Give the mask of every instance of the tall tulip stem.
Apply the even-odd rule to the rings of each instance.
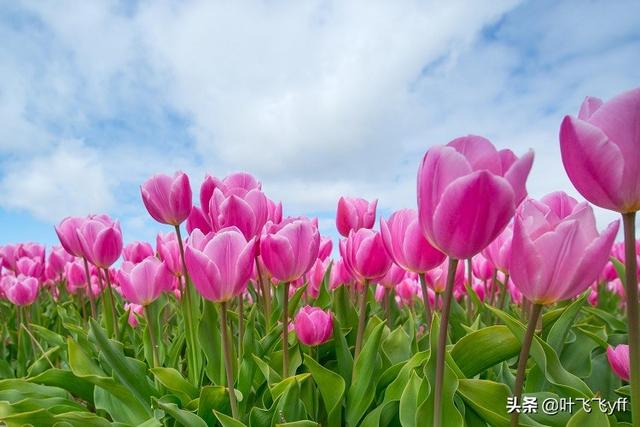
[[[368,291],[368,279],[365,279],[362,294],[361,292],[359,303],[359,314],[358,325],[355,348],[354,353],[354,360],[356,360],[361,350],[364,333],[366,322],[367,295]]]
[[[85,271],[85,276],[87,284],[87,293],[89,297],[90,303],[91,313],[91,317],[95,319],[96,317],[96,310],[94,298],[91,285],[91,277],[88,262],[86,258],[83,258],[84,267]]]
[[[242,293],[238,297],[238,355],[239,353],[238,359],[242,361],[243,353],[244,329],[244,303],[243,299],[244,297]]]
[[[227,328],[227,309],[226,302],[221,302],[220,326],[222,335],[224,359],[224,363],[226,372],[227,385],[229,396],[232,415],[234,419],[238,419],[238,413],[234,385],[234,378],[231,351],[231,342],[229,339]]]
[[[449,262],[447,280],[443,303],[441,322],[439,326],[438,346],[436,350],[436,368],[435,379],[434,402],[434,427],[441,427],[442,423],[442,392],[444,376],[445,361],[447,338],[448,323],[450,308],[454,285],[456,271],[458,263],[458,259],[450,258]]]
[[[153,368],[159,367],[159,352],[158,344],[156,338],[156,332],[154,329],[154,323],[155,319],[152,319],[152,315],[151,311],[148,306],[144,306],[144,313],[146,318],[148,331],[150,339],[152,350],[152,358]]]
[[[432,316],[430,307],[429,300],[428,290],[426,282],[425,273],[419,273],[419,277],[422,291],[424,309],[425,322],[428,328],[430,324]]]
[[[118,320],[117,315],[115,304],[115,298],[114,298],[112,286],[108,269],[106,267],[104,270],[107,285],[108,293],[108,297],[112,315],[113,325],[114,336],[117,337],[119,336],[118,324]]]
[[[514,389],[514,395],[516,402],[520,402],[523,388],[526,367],[532,342],[533,341],[536,328],[542,309],[542,304],[532,304],[527,328],[523,340],[519,357]],[[519,412],[517,411],[513,411],[511,417],[511,427],[518,427]]]
[[[257,256],[255,262],[256,264],[257,280],[259,284],[263,302],[264,308],[264,312],[267,334],[271,327],[271,297],[270,290],[268,286],[263,279],[260,264]]]
[[[289,282],[286,282],[281,285],[283,289],[282,293],[283,295],[283,307],[282,311],[283,327],[282,335],[283,363],[283,374],[282,378],[287,378],[289,369],[289,359],[288,336],[289,323],[288,308],[288,298]]]
[[[185,328],[185,339],[187,347],[187,358],[188,376],[191,383],[197,385],[199,381],[198,353],[199,349],[197,338],[196,326],[193,317],[194,310],[192,298],[192,290],[186,265],[184,253],[184,248],[179,225],[175,225],[175,230],[179,248],[182,265],[184,284],[182,290],[183,294],[182,299],[182,309]]]
[[[625,247],[625,289],[628,320],[628,338],[630,357],[631,410],[632,414],[633,426],[640,427],[640,318],[638,310],[638,291],[635,225],[636,212],[631,212],[622,214],[623,220]]]

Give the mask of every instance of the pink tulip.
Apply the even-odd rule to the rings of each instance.
[[[486,281],[492,278],[495,270],[493,264],[486,258],[482,255],[478,255],[472,259],[472,269],[473,275],[479,279]]]
[[[294,328],[299,341],[308,346],[316,346],[325,343],[331,338],[333,329],[333,314],[329,311],[326,312],[317,307],[305,306],[297,314],[294,321]]]
[[[162,292],[169,291],[173,283],[173,277],[163,262],[155,257],[151,256],[136,264],[133,264],[127,261],[124,262],[122,267],[117,273],[117,280],[120,286],[121,293],[126,300],[135,304],[146,306],[158,299]]]
[[[186,220],[191,211],[192,203],[192,193],[188,176],[182,172],[176,172],[173,177],[163,174],[157,174],[148,179],[141,187],[141,193],[143,202],[150,215],[157,221],[161,223],[177,226]]]
[[[536,304],[550,304],[558,301],[572,298],[586,290],[597,278],[607,260],[619,226],[619,221],[612,222],[602,234],[598,234],[595,224],[595,217],[591,208],[587,203],[579,203],[562,193],[554,193],[540,202],[528,200],[523,203],[516,215],[513,236],[511,263],[511,279],[528,300]],[[560,199],[564,208],[558,209]]]
[[[333,244],[331,239],[327,237],[322,237],[321,235],[319,249],[318,258],[324,261],[330,256],[333,248]]]
[[[474,282],[476,283],[473,283],[472,288],[473,290],[481,301],[485,301],[486,293],[485,287],[483,283],[478,282]]]
[[[201,231],[202,233],[207,234],[213,231],[209,222],[209,220],[202,209],[197,206],[193,206],[190,214],[187,219],[186,226],[187,232],[190,234],[197,229]]]
[[[375,286],[374,298],[376,302],[380,303],[384,300],[387,291],[385,287],[379,284]]]
[[[401,282],[405,277],[406,271],[397,265],[392,262],[391,266],[387,272],[383,277],[379,279],[378,283],[382,285],[383,287],[388,288],[393,288]]]
[[[330,273],[329,286],[331,290],[335,290],[337,288],[341,285],[351,282],[354,278],[346,267],[343,259],[339,258],[334,264]]]
[[[414,299],[416,298],[420,289],[420,286],[417,281],[409,278],[404,278],[395,288],[395,293],[400,299],[403,305],[409,306],[413,306]]]
[[[324,279],[325,273],[329,265],[329,261],[322,261],[319,257],[313,265],[306,275],[308,282],[307,293],[310,297],[314,299],[318,298],[323,279]]]
[[[225,302],[243,293],[246,289],[247,283],[252,273],[255,255],[255,238],[247,241],[239,229],[232,227],[217,232],[206,244],[202,249],[197,248],[190,244],[186,246],[185,259],[188,270],[196,289],[204,298],[216,302]]]
[[[527,196],[525,183],[533,162],[533,152],[529,152],[519,159],[509,150],[497,151],[487,139],[472,135],[453,140],[446,146],[434,146],[426,152],[418,173],[418,202],[419,220],[424,235],[433,245],[449,256],[458,259],[468,259],[483,249],[497,237],[507,225],[514,213],[516,206]]]
[[[179,243],[175,232],[165,233],[159,233],[156,238],[156,250],[160,259],[164,262],[171,273],[177,277],[183,275],[183,268],[180,256]]]
[[[381,219],[380,224],[381,231],[385,246],[389,254],[396,263],[406,270],[421,273],[428,271],[442,263],[446,256],[427,241],[423,235],[418,219],[418,214],[416,210],[412,209],[402,209],[392,214],[388,221]]]
[[[7,245],[0,246],[0,267],[4,267],[4,268],[15,272],[16,268],[16,245],[11,245],[9,244]]]
[[[316,261],[319,249],[320,237],[317,227],[311,220],[289,218],[278,224],[267,224],[265,231],[260,241],[260,253],[265,266],[274,278],[283,282],[290,282],[299,278],[308,271]]]
[[[86,218],[76,217],[67,217],[61,221],[59,225],[54,228],[62,246],[70,255],[84,258],[85,254],[78,235],[78,231],[86,221]]]
[[[8,288],[5,288],[6,298],[12,303],[19,306],[24,306],[31,305],[37,299],[38,295],[39,285],[38,280],[33,277],[18,276],[9,284]]]
[[[202,210],[205,217],[209,217],[209,209],[210,201],[216,189],[220,190],[223,194],[228,195],[233,194],[243,196],[251,190],[256,190],[261,191],[261,183],[254,177],[250,174],[245,172],[238,172],[230,175],[221,180],[215,177],[207,175],[201,185],[199,198]]]
[[[371,229],[375,222],[377,199],[371,202],[361,198],[353,198],[341,197],[338,202],[336,218],[337,229],[342,236],[347,237],[351,230],[356,231],[362,228]]]
[[[513,231],[513,225],[511,222],[486,248],[482,250],[482,254],[492,265],[496,269],[503,272],[507,272],[509,269],[509,265],[511,254],[511,247]]]
[[[138,316],[143,316],[144,306],[132,303],[126,303],[124,306],[125,312],[129,312],[128,319],[128,323],[132,328],[136,328],[139,325]]]
[[[43,276],[45,266],[43,261],[38,258],[20,257],[16,262],[16,273],[21,275],[33,277],[39,279]]]
[[[441,265],[431,270],[425,274],[426,283],[437,293],[442,293],[445,291],[447,278],[449,269],[449,263],[446,259]],[[458,263],[454,279],[454,289],[459,288],[464,288],[465,274],[463,263]]]
[[[260,233],[268,218],[268,205],[266,196],[259,189],[253,189],[241,195],[232,193],[226,194],[222,192],[219,188],[216,187],[209,202],[209,223],[213,231],[217,231],[223,228],[233,226],[237,227],[245,236],[248,239],[255,237]]]
[[[362,284],[366,280],[375,281],[381,279],[387,272],[392,265],[392,261],[385,248],[382,237],[380,233],[366,228],[362,228],[358,230],[350,232],[349,237],[340,244],[340,251],[346,266],[354,277]]]
[[[154,251],[152,247],[149,243],[145,242],[136,241],[128,244],[124,247],[122,252],[124,261],[127,261],[136,264],[147,258],[147,257],[154,256]]]
[[[625,381],[629,381],[630,375],[630,367],[629,346],[624,344],[620,344],[615,347],[609,346],[607,348],[607,358],[612,369],[616,375]]]
[[[67,291],[72,294],[76,294],[78,290],[85,288],[87,284],[84,266],[81,261],[75,261],[66,264],[64,270],[64,274],[66,279],[66,283]]]
[[[622,213],[640,211],[640,131],[640,87],[623,93],[604,103],[596,98],[588,98],[583,105],[577,118],[570,116],[564,118],[560,131],[560,144],[563,163],[569,177],[576,188],[587,200],[598,206]]]
[[[82,246],[82,249],[88,261],[100,268],[108,268],[120,257],[122,250],[123,242],[119,222],[114,222],[106,215],[92,216],[84,222],[78,232],[78,236]]]
[[[53,246],[48,256],[46,265],[45,270],[45,275],[48,280],[54,281],[59,279],[63,275],[66,264],[72,262],[74,258],[67,253],[65,249],[59,246]]]

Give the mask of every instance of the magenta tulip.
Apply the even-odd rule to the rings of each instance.
[[[337,288],[341,285],[346,284],[350,282],[354,279],[350,272],[345,265],[343,258],[339,258],[333,265],[330,273],[329,284],[330,289],[333,290]]]
[[[73,294],[77,293],[78,289],[86,288],[87,284],[86,276],[84,267],[80,261],[76,261],[65,264],[64,273],[66,280],[66,286],[69,293]]]
[[[529,152],[519,159],[509,150],[497,151],[487,139],[471,135],[453,140],[446,146],[434,146],[427,151],[420,166],[418,174],[418,207],[420,224],[424,235],[435,246],[448,255],[456,259],[468,259],[483,249],[501,233],[512,217],[516,207],[527,195],[525,183],[533,162],[533,152]]]
[[[402,209],[392,214],[388,221],[381,219],[380,224],[381,233],[388,253],[397,264],[406,270],[421,273],[428,271],[442,263],[446,257],[444,253],[433,247],[424,237],[418,219],[418,214],[416,210],[410,209]]]
[[[612,369],[616,375],[625,381],[629,381],[630,377],[630,366],[629,345],[621,344],[614,347],[610,346],[607,347],[607,358]]]
[[[511,247],[513,231],[513,226],[511,222],[486,248],[482,250],[482,254],[492,265],[496,269],[503,272],[508,272],[511,253]]]
[[[268,205],[266,196],[259,189],[253,189],[241,195],[235,194],[226,194],[216,187],[209,202],[209,222],[213,231],[217,231],[223,228],[234,226],[238,228],[245,236],[248,239],[255,237],[260,233],[268,218]]]
[[[147,257],[154,256],[154,251],[152,247],[149,243],[145,242],[136,241],[128,244],[124,247],[122,253],[124,261],[127,261],[136,264],[147,258]]]
[[[49,253],[46,264],[45,271],[45,275],[48,280],[59,280],[62,275],[63,275],[66,264],[72,262],[74,258],[62,247],[58,246],[54,246]]]
[[[154,175],[141,186],[141,193],[143,202],[149,213],[155,220],[161,223],[175,226],[179,225],[186,220],[191,211],[192,203],[192,193],[188,176],[182,172],[176,172],[173,177],[163,174]]]
[[[377,199],[371,202],[361,198],[353,198],[341,197],[338,202],[336,218],[336,225],[340,234],[345,237],[349,236],[350,231],[356,231],[362,228],[371,229],[375,222]]]
[[[495,271],[494,266],[488,259],[481,255],[475,256],[472,261],[472,271],[474,276],[479,279],[485,281],[489,280],[492,278]]]
[[[379,284],[388,289],[393,288],[401,282],[405,278],[406,272],[404,269],[394,263],[392,263],[389,269],[383,277],[378,280]]]
[[[333,248],[333,243],[331,239],[327,237],[322,237],[321,235],[319,249],[318,258],[324,261],[330,256]]]
[[[8,300],[12,303],[18,306],[24,306],[31,305],[38,297],[39,284],[37,279],[33,277],[19,276],[11,281],[9,284],[5,284],[5,293]]]
[[[308,346],[316,346],[325,343],[331,338],[333,329],[333,314],[329,311],[326,312],[317,307],[305,306],[297,314],[294,321],[294,328],[299,341]]]
[[[165,233],[167,234],[159,233],[156,237],[156,250],[160,258],[166,265],[173,275],[177,277],[182,276],[183,272],[183,268],[180,255],[179,243],[175,232]]]
[[[38,279],[42,277],[44,270],[45,266],[42,260],[38,258],[20,257],[16,262],[16,273],[21,275],[33,277]]]
[[[381,235],[379,232],[364,228],[362,228],[356,231],[352,231],[349,236],[340,246],[340,251],[346,266],[357,280],[363,284],[365,280],[374,281],[382,278],[387,272],[392,265],[392,261],[387,252]]]
[[[539,202],[532,200],[525,201],[516,215],[513,237],[511,261],[511,277],[514,283],[527,299],[535,304],[548,304],[571,298],[585,291],[597,278],[607,260],[619,226],[619,221],[612,222],[602,234],[598,234],[595,224],[595,217],[590,206],[585,203],[577,203],[563,193],[555,193]],[[559,199],[564,204],[558,205]]]
[[[76,217],[67,217],[61,221],[59,225],[54,228],[62,246],[71,255],[79,257],[85,257],[85,255],[78,235],[78,231],[82,226],[86,220],[86,218]]]
[[[640,125],[640,87],[623,93],[604,103],[596,98],[587,98],[583,104],[578,117],[566,116],[562,123],[560,131],[560,144],[563,163],[569,177],[576,188],[587,200],[598,206],[622,213],[640,211],[640,133],[638,129]]]
[[[117,280],[119,284],[122,295],[129,302],[143,306],[147,306],[157,299],[163,292],[171,290],[173,282],[173,278],[170,272],[162,261],[155,257],[151,256],[136,264],[125,261],[121,269],[117,271]]]
[[[78,232],[78,236],[84,253],[89,261],[96,266],[102,268],[108,268],[115,263],[122,253],[123,241],[119,223],[113,221],[106,215],[92,216],[84,222]]]
[[[206,299],[217,302],[226,302],[243,293],[246,289],[247,283],[252,273],[255,254],[255,238],[248,241],[236,226],[218,231],[201,250],[191,244],[186,245],[185,259],[190,276],[197,291]]]
[[[319,251],[320,237],[317,227],[311,220],[290,218],[279,224],[268,224],[260,241],[260,253],[265,266],[274,278],[283,282],[290,282],[299,278],[309,270],[315,262]]]

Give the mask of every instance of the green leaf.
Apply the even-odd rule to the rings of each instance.
[[[164,387],[175,393],[185,406],[190,401],[198,397],[199,390],[185,379],[178,371],[172,368],[164,368],[161,367],[149,369],[152,373]]]
[[[413,371],[400,399],[399,410],[400,421],[403,427],[416,427],[420,425],[418,420],[416,419],[419,395],[418,396],[423,380]]]
[[[328,426],[337,426],[341,425],[341,405],[346,387],[344,379],[339,375],[324,367],[309,356],[305,355],[304,364],[310,372],[314,380],[317,385],[323,400],[327,412]]]
[[[333,325],[333,339],[334,339],[338,373],[342,376],[347,387],[350,387],[353,370],[353,357],[350,351],[344,334],[342,330],[340,321],[335,317]]]
[[[607,415],[601,412],[598,404],[591,404],[591,412],[585,412],[583,408],[582,408],[573,415],[567,424],[567,427],[601,427],[610,426],[609,421]]]
[[[221,335],[217,310],[213,302],[205,300],[202,318],[199,324],[198,331],[198,335],[200,346],[205,355],[207,362],[205,368],[205,372],[208,378],[215,384],[222,385],[225,381]]]
[[[216,421],[213,410],[224,413],[230,413],[229,395],[227,389],[222,386],[206,386],[201,388],[197,413],[208,425],[214,425]]]
[[[301,420],[299,421],[290,422],[284,423],[278,423],[277,422],[276,427],[317,427],[321,425],[317,423],[309,420]]]
[[[520,343],[514,335],[506,326],[500,325],[495,325],[484,328],[469,334],[458,341],[453,347],[451,351],[451,355],[466,377],[473,377],[483,372],[487,369],[501,362],[509,359],[518,355],[520,350]]]
[[[94,385],[90,382],[73,374],[71,371],[55,368],[51,368],[46,371],[34,377],[28,378],[27,381],[38,384],[42,384],[50,386],[59,387],[66,390],[73,395],[93,404]]]
[[[246,427],[246,425],[241,422],[234,419],[224,414],[214,410],[214,413],[216,417],[220,423],[223,427]]]
[[[365,342],[363,348],[355,362],[354,371],[354,379],[348,391],[347,403],[346,420],[348,426],[356,426],[371,404],[374,398],[375,390],[375,382],[376,362],[382,334],[385,324],[380,323]]]
[[[382,344],[382,350],[391,363],[394,364],[408,360],[411,356],[412,352],[411,343],[412,345],[412,337],[407,334],[403,328],[404,327],[399,326],[385,338]]]
[[[552,349],[560,356],[562,356],[562,352],[565,340],[567,335],[586,299],[586,295],[584,295],[565,308],[558,320],[554,323],[546,339],[547,342]]]
[[[208,427],[204,420],[192,412],[181,409],[175,404],[173,403],[164,402],[153,397],[154,402],[159,408],[163,410],[181,424],[185,426],[194,427]]]

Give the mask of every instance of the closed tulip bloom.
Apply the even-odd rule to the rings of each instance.
[[[21,257],[16,262],[16,273],[36,278],[41,278],[44,272],[45,265],[41,259],[37,258]]]
[[[446,259],[441,265],[431,270],[424,275],[427,282],[436,293],[441,293],[445,291],[449,267],[449,263]],[[454,279],[454,289],[464,288],[465,277],[464,264],[462,263],[458,263]]]
[[[38,297],[39,284],[37,279],[33,277],[18,276],[5,290],[7,299],[12,303],[19,306],[24,306],[31,305]]]
[[[71,255],[79,257],[85,257],[85,255],[78,235],[78,231],[82,226],[86,220],[86,218],[76,217],[67,217],[60,222],[60,224],[54,228],[63,248]]]
[[[85,288],[87,284],[84,266],[82,264],[80,261],[75,261],[66,264],[64,270],[64,275],[65,273],[67,291],[72,294],[77,293],[78,289]]]
[[[165,233],[167,234],[159,233],[156,237],[156,250],[161,260],[165,263],[167,267],[174,276],[181,276],[183,273],[183,268],[180,256],[179,243],[175,232]]]
[[[472,269],[473,275],[479,279],[484,280],[488,280],[492,278],[494,273],[494,268],[493,264],[482,255],[478,255],[472,259]]]
[[[362,228],[356,231],[352,231],[347,239],[340,246],[340,250],[346,266],[357,280],[362,283],[366,280],[376,281],[384,276],[392,265],[392,261],[387,252],[381,235],[379,232],[364,228]]]
[[[290,282],[299,278],[309,270],[315,262],[319,253],[320,236],[316,225],[309,219],[298,218],[284,220],[279,224],[268,224],[260,241],[260,253],[265,266],[274,278],[283,282]]]
[[[630,366],[629,345],[621,344],[614,347],[610,346],[607,347],[607,358],[612,369],[616,375],[625,381],[629,381],[630,375]]]
[[[356,198],[340,197],[337,210],[336,221],[337,228],[340,234],[345,237],[349,236],[350,231],[356,231],[362,228],[371,229],[375,223],[377,199],[370,202],[361,198]]]
[[[7,245],[0,246],[0,267],[10,270],[15,272],[16,266],[16,245],[7,244]]]
[[[171,290],[173,282],[173,277],[163,262],[155,257],[151,256],[136,264],[133,264],[127,261],[124,262],[122,267],[117,273],[117,280],[120,286],[120,290],[124,298],[131,303],[147,306],[157,299],[163,292]]]
[[[425,155],[418,171],[418,206],[419,220],[424,236],[436,247],[449,256],[458,259],[468,259],[482,250],[498,236],[511,220],[516,207],[527,195],[525,183],[533,162],[533,152],[529,152],[519,159],[509,150],[497,151],[488,139],[471,135],[453,140],[446,146],[435,146],[429,149]]]
[[[395,288],[395,293],[400,299],[403,305],[412,306],[415,298],[417,297],[420,289],[420,286],[416,280],[409,278],[404,278]]]
[[[147,242],[134,241],[124,246],[122,254],[124,261],[127,261],[136,264],[149,257],[154,255],[154,251],[151,245]]]
[[[225,195],[235,194],[240,196],[244,196],[248,192],[252,190],[261,190],[261,183],[254,177],[251,174],[244,172],[233,173],[222,179],[210,175],[206,175],[201,186],[199,196],[200,204],[204,214],[208,217],[209,213],[209,203],[215,190],[218,189]]]
[[[383,277],[379,279],[378,283],[382,285],[383,287],[388,288],[392,288],[399,284],[405,277],[406,271],[394,263],[392,263],[391,266],[387,272]]]
[[[433,247],[424,237],[419,223],[417,210],[411,209],[402,209],[392,214],[388,221],[382,218],[380,222],[381,233],[388,253],[397,264],[408,271],[423,273],[441,264],[447,256],[439,250]]]
[[[186,220],[191,211],[192,203],[192,193],[188,176],[182,172],[177,172],[173,177],[163,174],[158,174],[153,176],[141,185],[141,190],[142,200],[150,215],[157,221],[161,223],[177,226]]]
[[[124,306],[124,310],[129,313],[128,318],[128,322],[131,327],[135,328],[139,325],[138,316],[142,316],[144,311],[144,306],[132,303],[126,303]]]
[[[560,144],[563,163],[568,176],[578,191],[591,203],[604,208],[623,213],[634,212],[640,210],[640,131],[640,87],[623,93],[604,103],[596,98],[587,98],[580,111],[579,117],[565,116],[560,131]]]
[[[482,254],[492,265],[496,269],[502,272],[508,272],[511,253],[511,247],[513,231],[513,225],[511,222],[486,248],[482,250]]]
[[[331,239],[327,237],[322,237],[321,235],[318,257],[320,259],[323,261],[327,259],[331,254],[333,248],[333,244]]]
[[[343,258],[339,258],[333,265],[330,273],[329,284],[330,289],[333,290],[337,288],[341,285],[351,282],[354,278],[353,277],[345,265]]]
[[[90,262],[96,266],[102,268],[108,268],[120,257],[123,245],[123,241],[119,223],[113,221],[108,217],[103,215],[93,217],[84,222],[78,232],[83,251]]]
[[[48,280],[55,280],[59,278],[64,273],[65,265],[73,261],[73,256],[67,253],[65,249],[59,246],[54,246],[49,253],[45,269],[45,274]]]
[[[324,279],[325,273],[329,265],[329,261],[324,261],[318,258],[313,265],[306,275],[308,283],[307,293],[310,297],[314,299],[318,298],[323,279]]]
[[[568,196],[555,192],[551,197],[544,199],[540,202],[529,200],[523,203],[515,217],[511,261],[511,279],[526,298],[536,304],[549,304],[559,301],[572,298],[586,290],[597,278],[607,260],[619,226],[619,221],[612,222],[603,233],[598,234],[592,209],[587,203],[575,203]],[[559,199],[564,199],[566,206],[560,210],[555,202]]]
[[[234,226],[238,228],[245,236],[248,239],[255,237],[260,233],[267,220],[268,214],[268,209],[267,198],[261,190],[253,189],[241,195],[235,194],[225,194],[218,188],[216,188],[209,202],[209,221],[213,231],[217,231],[223,228]]]
[[[197,291],[206,299],[216,302],[225,302],[243,293],[246,289],[247,283],[252,274],[255,255],[255,238],[247,241],[239,229],[232,227],[218,231],[206,244],[202,249],[197,248],[190,244],[187,245],[185,253],[185,261],[191,278]]]
[[[326,312],[317,307],[305,306],[297,314],[294,321],[294,328],[299,341],[308,346],[316,346],[325,343],[331,338],[333,329],[333,314],[329,311]]]

